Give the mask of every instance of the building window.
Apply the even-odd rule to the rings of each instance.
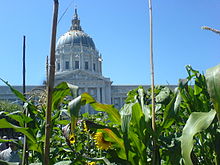
[[[85,64],[85,70],[88,70],[89,69],[88,65],[88,61],[86,61]]]
[[[79,61],[75,61],[75,69],[79,69]]]
[[[96,71],[96,66],[94,62],[93,65],[93,70]]]
[[[65,64],[65,69],[69,69],[69,61],[66,61]]]
[[[57,71],[61,70],[60,69],[60,63],[57,63]]]

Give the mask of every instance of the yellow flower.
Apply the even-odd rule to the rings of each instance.
[[[88,164],[86,165],[96,165],[96,162],[88,162]]]
[[[111,142],[107,141],[106,142],[103,136],[103,133],[101,132],[97,132],[96,134],[95,132],[94,138],[96,142],[95,143],[97,147],[98,148],[102,150],[106,150],[110,148],[111,146]]]
[[[73,133],[70,133],[69,138],[70,144],[74,144],[75,142],[75,137]]]
[[[85,121],[83,121],[83,129],[84,127],[83,131],[88,132],[88,128]]]

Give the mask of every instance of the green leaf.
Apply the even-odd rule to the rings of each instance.
[[[2,80],[10,89],[21,101],[26,102],[26,99],[24,95],[14,88],[6,81],[4,81],[4,80],[0,78],[0,80]]]
[[[170,95],[170,89],[167,87],[163,87],[165,88],[162,88],[160,92],[155,98],[155,99],[157,103],[161,103],[167,100],[168,97],[169,99]]]
[[[71,119],[71,131],[73,134],[74,128],[75,130],[77,120],[79,115],[79,113],[81,106],[81,96],[79,96],[73,100],[70,102],[69,101],[68,108],[70,113]]]
[[[139,140],[146,141],[142,138],[146,137],[144,135],[144,133],[146,129],[149,125],[147,123],[144,118],[144,114],[139,103],[135,103],[132,107],[132,117],[131,122],[133,127],[134,126],[136,130],[134,131],[137,132],[139,136]],[[130,132],[129,133],[130,135]]]
[[[69,121],[67,120],[57,120],[56,119],[55,124],[64,125],[70,124],[69,123]]]
[[[28,132],[26,128],[19,127],[14,125],[10,123],[5,119],[0,119],[0,128],[13,128],[15,131],[20,132],[24,134],[33,142],[35,142],[35,141],[34,137],[30,134]]]
[[[94,132],[98,131],[96,130],[99,129],[109,128],[109,127],[95,123],[92,121],[88,120],[84,120],[84,122],[85,122],[88,129],[89,130],[93,131]]]
[[[194,95],[197,95],[201,93],[203,89],[199,86],[198,82],[195,82],[194,89]]]
[[[16,132],[20,132],[27,136],[27,137],[31,142],[32,147],[34,150],[39,152],[42,153],[41,149],[39,148],[41,147],[38,147],[36,140],[28,131],[28,128],[24,128],[16,126],[10,123],[5,119],[0,119],[0,128],[11,128],[15,130]]]
[[[102,104],[98,102],[96,102],[96,101],[92,96],[87,93],[82,93],[84,94],[81,94],[82,99],[81,101],[81,105],[88,104],[90,104],[94,110],[95,109],[96,111],[100,111],[105,112],[108,114],[109,118],[113,123],[118,124],[120,125],[121,119],[121,117],[118,110],[112,105]]]
[[[122,148],[123,149],[124,149],[124,145],[123,140],[114,133],[111,129],[105,128],[104,129],[100,129],[97,131],[100,131],[104,133],[104,134],[108,136],[105,136],[105,139],[118,145],[118,147]]]
[[[120,112],[121,118],[121,127],[123,134],[123,138],[125,146],[125,151],[127,159],[129,159],[129,153],[130,145],[128,137],[128,133],[130,125],[130,123],[132,115],[132,107],[134,103],[130,103],[126,104],[123,104],[125,105],[121,108]]]
[[[149,121],[151,117],[150,113],[150,109],[147,105],[143,104],[145,103],[144,93],[145,95],[144,90],[144,89],[140,87],[138,89],[138,93],[141,107],[143,114],[144,112],[145,117],[145,121],[148,122]]]
[[[126,159],[125,150],[124,144],[123,140],[119,137],[111,130],[107,128],[103,129],[101,129],[97,131],[103,132],[105,136],[104,137],[106,141],[109,141],[113,143],[113,145],[117,146],[118,147],[120,151],[119,150],[118,156],[123,159]]]
[[[0,143],[11,142],[14,140],[8,140],[0,139]]]
[[[71,165],[72,161],[61,161],[55,164],[53,165]]]
[[[175,94],[175,95],[170,102],[166,107],[164,113],[163,121],[162,126],[163,128],[167,128],[171,126],[175,120],[175,113],[174,108],[176,100],[176,95],[178,94]]]
[[[59,108],[58,107],[59,105],[66,96],[72,96],[74,98],[78,96],[78,86],[75,86],[71,84],[64,82],[63,82],[59,84],[54,88],[53,93],[53,103],[52,101],[53,109]]]
[[[174,105],[174,111],[176,114],[180,106],[182,100],[181,93],[179,89],[176,89],[178,90],[174,93],[177,94],[176,99]]]
[[[210,96],[214,104],[214,107],[217,113],[218,119],[220,124],[220,65],[218,65],[214,67],[207,70],[206,73],[206,78],[208,90]]]
[[[127,131],[128,133],[130,121],[132,116],[132,109],[133,103],[128,103],[130,104],[124,104],[124,106],[122,107],[120,111],[121,119],[121,128],[123,132],[126,132]]]
[[[190,165],[194,164],[192,163],[190,155],[193,148],[193,139],[194,135],[208,128],[212,122],[216,114],[215,110],[211,110],[210,112],[193,112],[190,116],[186,123],[185,127],[183,128],[183,132],[181,138],[180,136],[182,155],[186,165]]]
[[[31,118],[24,115],[23,114],[17,115],[8,114],[7,116],[8,116],[12,119],[17,120],[15,121],[19,122],[19,125],[23,127],[24,127],[24,123],[28,123],[34,119],[31,119]]]
[[[0,159],[0,164],[3,165],[9,165],[9,163],[5,161],[1,160]]]
[[[131,131],[129,133],[129,138],[130,136],[132,143],[130,144],[135,146],[135,151],[139,156],[141,159],[142,163],[146,163],[145,148],[146,148],[145,146],[140,140],[136,133],[135,133]]]

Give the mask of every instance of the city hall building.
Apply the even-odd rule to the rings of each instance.
[[[106,77],[102,73],[102,63],[103,59],[100,53],[97,49],[93,40],[88,34],[86,34],[80,24],[80,21],[77,12],[77,8],[75,11],[70,29],[57,40],[56,51],[56,63],[55,82],[55,86],[63,81],[79,86],[79,93],[87,92],[91,95],[98,101],[102,103],[109,104],[114,104],[116,108],[120,108],[123,104],[126,97],[127,92],[138,87],[140,85],[112,85],[111,79]],[[11,92],[9,88],[5,86],[0,86],[0,100],[16,101],[17,99]],[[45,87],[38,85],[40,86],[27,86],[27,91],[34,90]],[[20,91],[22,91],[22,86],[13,86]],[[84,111],[89,111],[90,109],[88,106]],[[144,86],[145,88],[149,88],[149,86]]]

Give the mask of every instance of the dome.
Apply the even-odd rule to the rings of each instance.
[[[80,21],[78,17],[77,10],[76,8],[74,16],[72,20],[72,24],[69,31],[68,31],[59,38],[56,45],[56,73],[60,72],[60,73],[78,70],[82,70],[95,74],[102,75],[102,62],[101,57],[96,49],[95,45],[92,38],[87,34],[83,31],[80,25]]]
[[[57,42],[57,44],[56,48],[61,48],[65,45],[78,46],[82,45],[83,46],[94,49],[95,51],[95,45],[92,38],[87,34],[80,30],[71,30],[65,33],[65,34],[61,36]]]
[[[83,31],[80,25],[80,21],[78,17],[77,10],[76,8],[75,11],[74,18],[72,20],[72,25],[69,31],[60,37],[58,41],[57,40],[57,44],[56,49],[61,48],[65,45],[78,46],[83,46],[94,49],[95,51],[95,45],[91,37]]]

